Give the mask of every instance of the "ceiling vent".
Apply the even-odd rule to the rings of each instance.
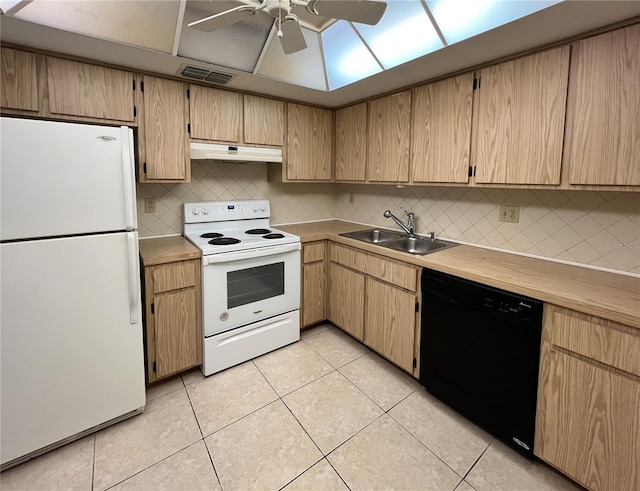
[[[216,72],[201,68],[183,65],[180,70],[181,75],[184,77],[198,80],[206,82],[225,85],[233,78],[233,75],[224,73]]]

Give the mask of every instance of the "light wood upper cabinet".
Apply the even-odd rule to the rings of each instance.
[[[411,91],[406,91],[393,95],[373,100],[368,103],[368,129],[367,180],[378,182],[407,182],[409,178],[409,161],[411,113]]]
[[[200,285],[200,259],[192,259],[144,267],[145,295],[145,311],[147,378],[150,383],[201,364],[202,358],[202,343]]]
[[[369,346],[408,372],[413,372],[414,344],[416,318],[415,309],[416,295],[367,276],[366,291],[367,295],[365,321],[364,342]]]
[[[155,77],[145,76],[143,82],[140,125],[138,136],[139,148],[139,161],[140,167],[139,178],[140,182],[189,182],[191,165],[190,158],[189,138],[187,130],[188,118],[188,101],[186,95],[186,85],[180,82]]]
[[[569,184],[612,185],[640,185],[640,83],[640,23],[629,27],[579,41],[573,44],[567,108],[566,137],[563,165],[569,167]]]
[[[242,107],[242,95],[238,93],[191,84],[189,88],[190,93],[189,102],[192,139],[238,143],[241,139]]]
[[[284,140],[284,102],[282,101],[244,94],[244,142],[248,144],[279,146],[283,146]]]
[[[590,489],[600,491],[627,489],[640,489],[640,376],[640,334],[637,329],[546,304],[541,357],[535,445],[535,454]]]
[[[131,72],[114,69],[52,57],[47,57],[47,76],[49,107],[50,114],[55,114],[93,118],[103,121],[110,121],[133,122],[135,118],[134,111],[134,97],[133,76]]]
[[[17,109],[37,112],[39,107],[37,65],[36,60],[36,54],[8,48],[2,48],[1,53],[0,107],[10,109]]]
[[[291,180],[314,180],[327,181],[332,179],[332,128],[333,122],[332,111],[293,103],[287,103],[287,134],[286,157],[286,179]]]
[[[476,167],[476,183],[510,184],[560,184],[560,176],[569,62],[569,46],[564,46],[481,69],[480,87],[475,96],[479,98],[477,122],[477,145],[474,160]]]
[[[450,182],[463,183],[468,182],[469,155],[470,151],[473,90],[473,72],[413,89],[412,101],[411,178],[412,182],[421,182],[446,183]]]
[[[364,181],[366,177],[367,149],[367,103],[361,103],[336,111],[336,144],[335,181]]]

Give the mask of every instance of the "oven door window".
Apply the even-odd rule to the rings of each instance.
[[[278,296],[284,294],[285,282],[284,278],[285,274],[284,262],[278,263],[227,272],[227,308],[230,309],[262,300]]]

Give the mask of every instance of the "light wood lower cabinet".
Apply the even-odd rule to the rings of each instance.
[[[302,327],[308,326],[322,321],[326,319],[326,282],[325,253],[326,245],[324,240],[303,245],[302,254],[302,284],[301,313],[301,323]]]
[[[417,283],[417,267],[351,248],[330,243],[328,273],[329,278],[328,309],[328,319],[333,323],[408,372],[415,374],[416,306],[418,300]]]
[[[640,490],[640,332],[636,329],[547,304],[543,330],[536,430],[535,454],[589,489],[601,491],[610,490]]]
[[[369,277],[367,277],[366,286],[365,333],[364,342],[369,346],[397,365],[409,372],[413,371],[416,295],[412,293]]]
[[[151,383],[189,368],[200,365],[202,361],[202,349],[200,260],[193,259],[144,267],[145,299],[146,353],[148,383]]]
[[[365,275],[349,269],[332,262],[329,267],[328,319],[333,323],[359,340],[364,340]]]

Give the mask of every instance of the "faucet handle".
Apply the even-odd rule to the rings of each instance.
[[[400,207],[400,209],[404,212],[406,216],[409,216],[414,215],[413,212],[411,212],[407,211],[404,207]]]

